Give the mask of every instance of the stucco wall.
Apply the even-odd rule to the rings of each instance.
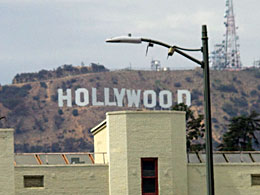
[[[14,195],[14,146],[13,133],[13,129],[0,129],[0,195]]]
[[[59,166],[47,165],[48,166],[42,165],[38,166],[15,166],[15,194],[18,195],[67,195],[84,195],[88,194],[93,195],[101,194],[108,195],[108,165],[63,165]],[[25,188],[23,178],[24,180],[24,175],[44,175],[44,188]]]
[[[128,193],[128,188],[127,165],[127,150],[126,127],[126,115],[109,115],[107,112],[108,141],[108,147],[109,169],[109,194],[112,195],[120,195],[118,194],[127,195]]]
[[[102,163],[100,164],[108,163],[107,150],[107,127],[103,127],[95,134],[94,135],[94,147],[95,159],[95,163]]]
[[[260,195],[260,185],[256,186],[251,186],[251,174],[260,174],[260,163],[249,163],[251,164],[243,163],[234,163],[230,164],[215,164],[214,168],[215,180],[215,189],[216,195]],[[206,194],[206,171],[205,164],[188,164],[188,183],[189,195]]]
[[[141,194],[141,158],[145,158],[154,157],[158,158],[158,171],[159,193],[162,194],[187,194],[187,165],[186,152],[185,129],[185,112],[179,112],[163,111],[131,112],[118,112],[108,113],[109,148],[110,164],[110,195]]]

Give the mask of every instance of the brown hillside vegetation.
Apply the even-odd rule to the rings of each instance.
[[[98,97],[103,101],[104,88],[133,89],[137,89],[146,90],[151,89],[157,92],[166,89],[172,91],[174,96],[173,100],[177,103],[177,89],[186,89],[191,92],[192,100],[192,109],[203,114],[203,77],[200,69],[186,70],[160,72],[152,71],[120,71],[89,73],[68,76],[46,80],[2,86],[0,89],[0,116],[7,116],[7,121],[0,121],[0,127],[10,127],[15,128],[15,150],[18,152],[28,152],[89,151],[93,150],[93,139],[89,130],[105,118],[105,113],[109,111],[132,109],[136,108],[110,106],[92,106],[80,107],[74,104],[72,107],[58,107],[58,100],[57,89],[61,88],[65,90],[69,88],[73,90],[80,88],[87,88],[90,92],[92,87],[97,88]],[[228,121],[232,116],[243,114],[248,114],[251,109],[260,112],[260,73],[259,69],[249,69],[241,71],[211,71],[212,118],[215,146],[220,143],[221,135],[225,132]]]
[[[51,79],[60,78],[68,76],[83,74],[94,72],[104,72],[109,71],[103,65],[95,64],[96,63],[91,63],[90,66],[78,66],[66,65],[66,64],[61,66],[56,69],[50,71],[46,70],[42,70],[38,72],[34,73],[25,73],[17,74],[14,78],[12,82],[14,84],[31,82],[38,81],[50,80]]]

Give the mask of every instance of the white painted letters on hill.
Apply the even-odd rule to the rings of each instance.
[[[116,106],[121,107],[126,106],[131,107],[135,107],[139,108],[143,102],[144,108],[155,108],[158,103],[160,107],[166,109],[170,108],[173,104],[173,96],[171,91],[167,90],[161,90],[158,95],[154,90],[144,90],[142,93],[142,90],[127,89],[123,88],[121,89],[113,88],[113,91],[109,88],[104,88],[103,93],[103,98],[97,97],[97,88],[92,88],[90,94],[88,89],[84,88],[77,88],[73,95],[71,89],[66,89],[66,92],[62,89],[57,89],[58,95],[58,106],[61,107],[65,106],[72,107],[72,99],[75,98],[75,104],[82,107],[85,106]],[[191,105],[191,93],[187,90],[177,90],[177,103],[183,103],[185,98],[185,104],[189,106]],[[143,99],[143,101],[140,100]]]

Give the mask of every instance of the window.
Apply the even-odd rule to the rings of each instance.
[[[44,187],[44,176],[40,175],[27,175],[29,176],[24,176],[24,187],[27,188],[42,187]]]
[[[141,168],[142,174],[141,172],[142,186],[142,195],[158,195],[158,159],[156,158],[142,158],[141,161]]]
[[[80,159],[78,158],[71,158],[71,164],[79,164],[80,163]]]
[[[251,175],[251,182],[252,186],[259,185],[260,185],[260,175],[258,174],[255,174]]]

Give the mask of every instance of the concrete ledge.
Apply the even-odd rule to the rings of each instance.
[[[119,111],[111,112],[107,112],[106,115],[115,115],[130,114],[171,114],[169,113],[174,114],[183,114],[187,113],[183,111],[179,111],[165,110],[161,111],[155,110],[157,111],[145,110],[137,110],[135,111]]]
[[[244,163],[240,162],[242,163],[214,163],[214,167],[221,166],[256,166],[260,167],[260,163]],[[186,165],[191,166],[196,166],[203,167],[207,165],[204,163],[189,163]]]
[[[76,167],[74,168],[83,167],[107,167],[110,165],[106,164],[71,164],[67,165],[16,165],[15,168],[71,168]]]
[[[107,120],[104,120],[96,126],[91,129],[90,132],[94,135],[101,131],[102,130],[106,127]]]
[[[14,129],[10,128],[8,128],[4,129],[0,128],[0,132],[14,132]]]

